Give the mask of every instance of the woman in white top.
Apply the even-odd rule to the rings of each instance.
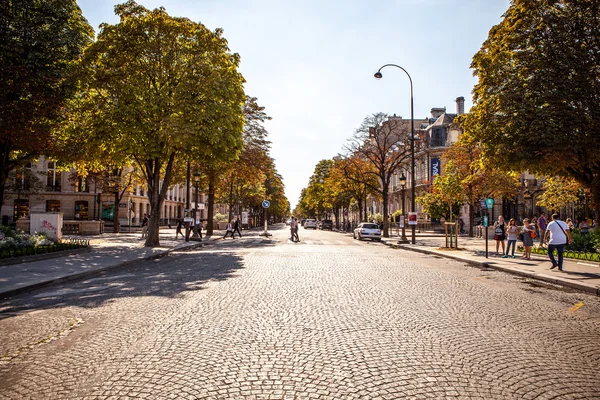
[[[510,257],[515,258],[514,252],[515,254],[516,243],[518,235],[519,230],[514,219],[515,218],[511,218],[509,222],[508,226],[506,230],[508,242],[507,241],[506,253],[501,258],[508,258],[511,247],[512,245],[512,253]]]

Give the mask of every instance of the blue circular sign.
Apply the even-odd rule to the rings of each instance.
[[[270,207],[270,202],[268,200],[264,200],[262,203],[262,207],[265,208],[265,209]]]

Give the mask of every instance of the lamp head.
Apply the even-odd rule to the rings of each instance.
[[[407,179],[403,172],[400,178],[399,177],[399,182],[402,187],[404,187],[406,185]]]
[[[194,182],[199,182],[200,180],[200,176],[201,176],[200,172],[196,170],[193,174],[193,178]]]
[[[382,77],[382,73],[379,71],[377,71],[374,75],[375,78],[377,79],[381,79]]]

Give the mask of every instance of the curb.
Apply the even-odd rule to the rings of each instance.
[[[463,262],[469,265],[493,269],[515,275],[534,279],[561,286],[567,287],[595,295],[600,297],[600,288],[590,286],[553,277],[530,272],[517,269],[509,268],[493,264],[486,261],[479,261],[470,259],[460,256],[447,254],[427,249],[410,247],[410,246],[395,244],[383,241],[383,243],[387,246],[397,249],[407,250],[424,254],[431,254]]]
[[[180,247],[178,246],[158,252],[149,256],[126,261],[116,264],[89,271],[81,272],[36,283],[5,291],[0,293],[0,298],[4,299],[30,291],[54,284],[58,283],[62,283],[89,277],[108,271],[122,267],[131,265],[141,261],[144,261],[161,258],[168,255],[172,252],[184,249],[191,249],[205,246],[201,241],[197,245]]]

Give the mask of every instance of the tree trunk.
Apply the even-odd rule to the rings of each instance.
[[[160,214],[163,202],[166,196],[172,173],[175,157],[175,153],[170,153],[161,187],[161,171],[163,163],[160,159],[146,160],[144,165],[148,186],[148,194],[150,205],[150,212],[148,228],[145,244],[146,247],[155,247],[160,245],[159,233],[160,223]]]
[[[474,204],[472,203],[468,203],[469,209],[469,237],[473,238],[473,230],[474,214],[475,210],[474,209]]]
[[[207,215],[207,236],[211,236],[213,233],[214,206],[215,188],[215,177],[212,172],[209,177],[208,190],[208,203],[207,208],[208,206]]]
[[[362,220],[363,222],[363,204],[361,200],[359,199],[357,199],[357,202],[359,210],[359,224]]]
[[[191,166],[190,162],[187,163],[186,180],[186,209],[190,210],[191,204],[191,198],[190,200],[191,195],[191,191],[190,187],[191,183]]]
[[[388,201],[389,203],[388,194],[388,185],[384,184],[383,187],[382,193],[383,201],[383,237],[388,238],[389,238],[389,231],[388,210]]]
[[[233,218],[233,210],[234,206],[233,201],[233,178],[230,179],[229,197],[228,202],[229,202],[229,206],[228,221],[231,221]]]
[[[11,171],[15,168],[15,164],[10,161],[11,147],[7,140],[3,142],[5,143],[0,144],[0,205],[4,204],[5,192],[5,186],[9,175]]]
[[[120,231],[120,224],[119,220],[120,210],[120,198],[119,193],[118,191],[113,193],[114,195],[114,202],[115,206],[113,216],[113,233],[119,233]]]

